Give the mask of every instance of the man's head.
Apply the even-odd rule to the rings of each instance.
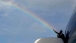
[[[60,34],[61,33],[64,31],[60,30]]]

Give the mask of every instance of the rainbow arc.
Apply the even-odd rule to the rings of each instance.
[[[12,6],[20,10],[33,18],[44,25],[45,26],[50,29],[56,29],[54,27],[39,17],[34,13],[26,9],[25,7],[17,5],[16,3],[4,2],[3,3],[7,5]]]

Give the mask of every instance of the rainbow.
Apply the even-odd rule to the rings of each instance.
[[[2,2],[7,5],[12,6],[20,10],[25,13],[26,13],[30,16],[36,20],[41,23],[48,28],[52,30],[55,29],[55,28],[45,21],[32,12],[28,11],[30,10],[25,9],[25,7],[17,5],[17,4],[9,2]]]

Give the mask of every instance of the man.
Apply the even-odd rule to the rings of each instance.
[[[56,33],[58,38],[61,38],[61,34],[63,34],[61,29],[60,32],[57,32],[53,29],[55,33]]]
[[[58,38],[60,38],[65,42],[63,43],[67,43],[65,41],[65,37],[63,33],[62,32],[64,31],[60,30],[60,32],[57,32],[53,29],[55,33],[56,33]]]

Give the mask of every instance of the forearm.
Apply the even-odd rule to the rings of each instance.
[[[54,32],[58,34],[59,33],[54,30]]]

